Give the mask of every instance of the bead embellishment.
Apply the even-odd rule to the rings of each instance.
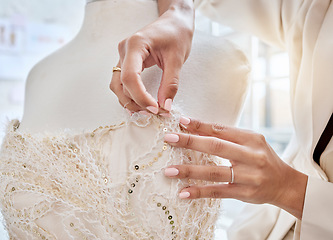
[[[167,214],[167,218],[169,221],[169,225],[170,223],[172,231],[171,234],[174,235],[176,235],[176,232],[174,231],[175,227],[174,223],[175,223],[173,219],[172,221],[173,217],[174,216],[170,215],[170,212],[164,204],[162,207],[162,205],[159,201],[156,205],[157,207],[162,209],[164,212],[166,216]],[[157,200],[153,199],[153,203],[154,202]],[[173,240],[174,239],[175,239],[176,236],[174,236]]]
[[[137,127],[152,127],[158,131],[146,153],[139,151],[141,158],[133,159],[119,172],[113,170],[113,163],[118,159],[111,159],[104,151],[109,149],[105,144],[112,144],[113,137],[119,134],[108,134],[119,126],[113,126],[99,127],[92,132],[71,134],[70,129],[58,135],[28,134],[13,131],[14,127],[9,128],[8,135],[5,139],[0,156],[2,169],[0,176],[4,181],[3,186],[1,203],[8,217],[13,215],[16,219],[10,219],[12,225],[27,233],[32,237],[40,239],[54,239],[53,233],[40,228],[33,221],[37,219],[42,219],[47,212],[52,214],[53,204],[53,199],[58,200],[60,205],[64,203],[74,207],[76,211],[83,212],[90,208],[98,214],[86,216],[91,221],[102,224],[109,235],[105,239],[180,239],[201,239],[212,236],[213,231],[206,227],[214,224],[214,215],[217,204],[210,204],[209,199],[200,199],[196,207],[191,201],[181,202],[175,201],[170,197],[165,198],[158,194],[161,169],[168,164],[182,162],[189,163],[185,150],[173,148],[162,140],[165,132],[179,131],[178,119],[166,119],[152,116],[151,120],[138,122]],[[46,201],[35,204],[33,208],[14,209],[12,203],[12,196],[18,194],[34,193],[50,197]],[[91,235],[79,217],[66,217],[67,220],[61,222],[63,228],[68,230],[76,239],[91,239]],[[146,220],[141,221],[141,218],[146,216],[146,209],[153,209],[161,220],[147,224]],[[186,221],[186,226],[193,224],[193,232],[183,228],[182,221]],[[150,230],[152,226],[160,232],[161,238]],[[173,187],[182,186],[186,181],[174,182]],[[207,220],[200,209],[207,210],[210,214]],[[197,159],[195,154],[190,154],[195,165]],[[159,199],[153,203],[150,201],[154,196]],[[125,126],[130,126],[133,122],[127,122]],[[23,183],[27,178],[32,181]],[[129,229],[126,220],[131,224]],[[69,216],[73,213],[68,209]],[[153,126],[148,125],[154,122]],[[163,223],[162,225],[153,225]]]

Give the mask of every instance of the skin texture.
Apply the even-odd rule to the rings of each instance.
[[[161,112],[167,112],[171,110],[172,101],[176,94],[178,89],[179,76],[181,68],[188,57],[191,49],[194,27],[194,15],[193,2],[188,0],[160,0],[158,3],[160,17],[154,22],[140,30],[128,38],[120,42],[118,46],[120,60],[117,66],[122,68],[121,72],[114,72],[111,82],[110,88],[117,96],[121,105],[130,111],[137,111],[148,110],[154,113]],[[146,68],[153,66],[156,65],[163,70],[162,81],[158,93],[158,102],[147,92],[142,82],[140,74]],[[166,109],[159,109],[165,107],[165,102],[168,98]]]
[[[180,197],[183,198],[187,197],[192,199],[199,198],[232,198],[251,203],[259,204],[266,203],[272,204],[286,210],[297,218],[301,219],[307,182],[307,175],[297,171],[282,161],[269,145],[266,141],[263,135],[246,130],[220,125],[201,122],[197,120],[191,119],[189,124],[186,125],[182,124],[191,134],[172,133],[165,136],[165,140],[173,146],[191,149],[229,159],[233,167],[234,173],[234,183],[230,184],[214,184],[206,186],[191,186],[181,191]],[[225,183],[231,181],[231,171],[229,167],[223,166],[209,166],[179,165],[177,166],[171,166],[165,173],[165,175],[172,178],[199,179],[215,182]]]
[[[182,124],[189,130],[190,134],[181,134],[167,135],[165,140],[175,147],[181,147],[195,150],[219,156],[230,160],[234,171],[234,184],[216,184],[202,187],[194,186],[182,190],[180,198],[232,198],[255,204],[268,203],[280,207],[301,220],[307,182],[307,176],[285,164],[272,149],[262,135],[248,131],[220,125],[204,123],[193,119],[182,120]],[[117,66],[122,68],[121,72],[114,72],[111,82],[110,88],[117,96],[121,105],[130,112],[137,111],[143,112],[147,110],[155,114],[166,114],[171,108],[172,101],[178,91],[179,73],[190,52],[194,28],[194,12],[192,0],[158,0],[160,16],[157,20],[121,42],[118,45],[120,60]],[[165,176],[173,178],[184,178],[208,180],[214,182],[231,182],[231,172],[229,167],[193,166],[182,166],[172,166],[165,171]],[[157,101],[147,92],[141,80],[140,74],[146,68],[156,65],[163,69],[163,74]]]

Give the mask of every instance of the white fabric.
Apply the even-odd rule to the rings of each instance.
[[[188,181],[171,180],[164,177],[163,170],[166,166],[177,164],[199,164],[216,165],[218,160],[208,155],[171,147],[162,140],[165,132],[179,132],[179,116],[168,118],[140,116],[136,113],[131,119],[118,125],[100,127],[91,132],[74,134],[69,131],[55,134],[45,132],[38,134],[21,133],[18,128],[19,121],[11,121],[1,150],[0,179],[0,191],[2,211],[10,239],[130,239],[212,239],[220,205],[220,200],[209,199],[195,200],[182,200],[178,198],[179,190],[189,185]],[[206,184],[204,181],[197,184]]]
[[[290,58],[290,77],[292,113],[295,130],[295,135],[289,147],[288,154],[283,159],[297,169],[314,177],[309,177],[303,214],[303,223],[298,221],[295,232],[295,239],[332,239],[333,231],[331,224],[333,220],[333,184],[327,182],[327,176],[333,176],[332,152],[333,148],[331,143],[321,157],[322,170],[312,159],[312,154],[315,146],[333,110],[333,69],[331,65],[333,58],[333,6],[331,0],[249,0],[245,1],[227,0],[196,0],[195,4],[202,12],[212,19],[240,30],[255,34],[263,40],[288,50]],[[262,213],[262,211],[277,211],[274,207],[269,208],[248,206],[244,211],[249,212],[240,216],[241,220],[236,219],[233,227],[229,233],[230,239],[282,239],[293,225],[294,221],[292,216],[287,217],[285,213],[276,215]],[[238,224],[248,221],[246,225],[241,226]],[[268,215],[273,216],[268,218],[262,217]],[[246,219],[247,216],[254,216],[250,219]]]
[[[19,128],[15,130],[18,122],[10,122],[0,154],[0,201],[5,222],[10,236],[14,239],[113,239],[174,239],[212,239],[214,225],[219,208],[219,201],[207,199],[191,201],[178,199],[177,193],[182,187],[192,183],[166,179],[162,172],[164,167],[170,164],[183,163],[216,164],[214,158],[183,149],[174,149],[163,143],[164,131],[179,131],[179,113],[168,119],[157,117],[148,118],[135,114],[129,120],[115,95],[108,88],[112,71],[119,58],[117,48],[118,43],[158,17],[156,1],[127,0],[113,1],[98,1],[86,5],[85,19],[79,34],[68,44],[43,60],[32,69],[27,80],[24,115]],[[244,54],[229,42],[221,39],[196,33],[194,37],[192,51],[180,74],[180,86],[173,107],[178,107],[181,113],[191,117],[232,125],[236,123],[246,95],[249,69],[249,64]],[[161,72],[156,66],[143,71],[142,78],[148,91],[156,98]],[[134,168],[138,163],[139,169]]]

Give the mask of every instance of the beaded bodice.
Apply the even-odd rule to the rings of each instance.
[[[215,159],[208,155],[182,149],[172,148],[163,141],[164,132],[180,131],[176,115],[169,119],[152,116],[140,116],[135,114],[131,119],[119,125],[100,127],[91,132],[75,133],[71,132],[30,134],[25,132],[20,132],[18,121],[12,121],[9,125],[0,154],[0,195],[2,211],[8,233],[11,239],[161,239],[213,239],[214,225],[219,211],[220,201],[211,199],[189,200],[182,200],[177,197],[180,189],[193,183],[189,181],[171,180],[164,177],[163,170],[166,166],[173,164],[217,164]],[[206,182],[195,182],[200,185]]]

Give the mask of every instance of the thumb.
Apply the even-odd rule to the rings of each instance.
[[[171,106],[174,98],[177,93],[179,86],[179,78],[182,65],[183,67],[183,62],[178,59],[173,58],[169,58],[169,59],[164,65],[163,73],[160,86],[158,92],[158,99],[160,107],[164,108],[165,110],[169,111],[171,110]]]

